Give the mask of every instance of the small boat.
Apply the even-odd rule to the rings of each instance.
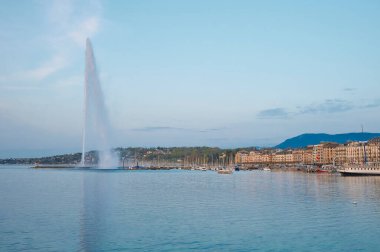
[[[205,171],[207,171],[207,168],[205,167],[199,167],[198,170]]]
[[[264,171],[270,171],[272,170],[268,167],[264,167],[263,170]]]
[[[328,173],[329,171],[325,169],[318,169],[317,168],[316,173]]]
[[[232,171],[230,170],[220,170],[219,169],[218,174],[232,174]]]
[[[232,170],[228,169],[220,169],[222,170],[218,170],[218,174],[232,174]]]

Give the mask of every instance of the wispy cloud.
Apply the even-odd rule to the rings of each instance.
[[[346,92],[352,92],[356,90],[355,88],[344,88],[343,91]]]
[[[339,99],[327,99],[322,102],[317,102],[307,105],[302,106],[298,106],[294,109],[290,109],[290,112],[283,108],[276,108],[263,110],[258,113],[257,117],[260,119],[284,119],[295,116],[299,115],[316,114],[328,114],[341,113],[353,110],[360,110],[380,107],[380,99],[373,100],[363,105],[358,105],[351,101]]]
[[[76,29],[70,32],[69,32],[68,36],[75,42],[79,45],[82,46],[84,45],[84,41],[85,41],[87,37],[92,37],[98,31],[100,26],[99,23],[99,18],[95,16],[92,16],[85,19],[80,23]]]
[[[302,107],[298,107],[299,111],[298,113],[301,114],[308,114],[327,113],[335,113],[348,111],[354,109],[355,107],[352,103],[346,100],[336,99],[328,99],[320,103],[315,103]]]
[[[0,82],[5,82],[7,83],[12,82],[35,81],[40,81],[45,79],[54,74],[62,69],[67,66],[67,61],[66,57],[61,54],[57,54],[52,56],[52,58],[43,63],[39,66],[31,69],[9,74],[7,75],[0,76]]]
[[[380,99],[376,99],[378,100],[375,100],[361,107],[362,108],[375,108],[380,107]]]
[[[101,5],[99,1],[89,1],[80,5],[70,0],[56,0],[46,2],[46,14],[45,18],[50,25],[50,30],[44,36],[45,46],[51,53],[35,66],[5,75],[0,76],[0,82],[8,84],[12,82],[20,88],[24,87],[29,88],[21,82],[30,82],[29,85],[33,85],[33,82],[39,82],[48,78],[60,72],[70,65],[73,60],[77,49],[85,47],[85,38],[92,37],[99,32],[101,25]]]
[[[207,128],[209,129],[203,129],[198,131],[204,133],[215,132],[220,131],[225,129],[227,128]]]
[[[26,71],[23,75],[21,75],[23,78],[33,80],[40,81],[54,74],[62,69],[67,65],[67,61],[65,57],[61,54],[57,54],[52,56],[54,57],[41,65],[37,68],[30,70]]]
[[[174,127],[162,126],[154,126],[152,127],[147,127],[135,128],[131,130],[136,131],[151,132],[156,131],[182,131],[187,129]]]
[[[263,119],[285,119],[289,117],[289,113],[283,108],[271,108],[273,109],[268,109],[260,111],[257,116],[258,118]]]
[[[102,6],[100,1],[85,1],[81,6],[77,2],[70,0],[55,0],[47,6],[47,19],[56,27],[58,27],[59,34],[54,34],[55,37],[51,39],[56,43],[60,41],[64,43],[73,42],[81,47],[85,46],[85,39],[88,37],[92,37],[100,30],[102,17],[101,19]]]

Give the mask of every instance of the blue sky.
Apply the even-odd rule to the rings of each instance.
[[[219,0],[163,1],[28,1],[3,1],[0,12],[0,156],[36,155],[80,151],[83,110],[83,85],[85,38],[91,37],[112,127],[112,146],[196,146],[201,145],[227,147],[248,146],[271,146],[293,136],[304,133],[339,133],[360,131],[362,124],[367,132],[380,132],[380,49],[378,45],[380,40],[380,1],[225,1]]]

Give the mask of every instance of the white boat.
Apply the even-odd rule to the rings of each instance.
[[[371,163],[373,164],[367,163],[369,164],[351,165],[347,165],[342,168],[343,169],[338,169],[338,173],[339,172],[344,176],[380,176],[380,163]]]
[[[339,169],[338,172],[339,172],[344,176],[379,176],[380,174],[380,162],[372,163],[368,163],[367,160],[366,147],[365,149],[366,143],[367,142],[363,142],[363,147],[364,159],[362,164],[347,164],[343,166],[343,169]]]
[[[262,171],[270,171],[272,170],[268,167],[266,167],[262,169],[264,170]]]
[[[223,170],[218,170],[218,174],[232,174],[232,170],[228,169],[221,169]]]
[[[232,174],[233,171],[234,170],[229,167],[223,166],[224,167],[219,167],[218,171],[217,169],[218,174]]]

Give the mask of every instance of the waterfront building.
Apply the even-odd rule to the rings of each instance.
[[[247,151],[240,151],[236,153],[235,158],[235,163],[247,163],[248,159],[247,161],[249,155]]]
[[[303,164],[312,164],[313,162],[313,147],[314,146],[310,145],[308,146],[307,146],[304,152],[303,159]]]
[[[343,144],[339,144],[335,149],[335,156],[333,160],[333,164],[334,163],[337,165],[342,165],[346,163],[347,163],[347,153],[346,155],[347,150],[347,146]]]
[[[294,162],[292,151],[287,151],[285,154],[285,162],[289,164]]]
[[[376,138],[375,138],[367,142],[366,151],[367,160],[370,162],[374,162],[379,163],[380,161],[380,137]]]
[[[320,144],[307,146],[305,149],[284,150],[267,149],[257,150],[249,152],[237,152],[235,159],[237,163],[276,164],[289,164],[293,163],[302,164],[312,164],[319,165],[332,164],[341,165],[349,163],[350,164],[361,164],[365,161],[373,163],[374,162],[380,163],[380,138],[376,138],[366,142],[351,142],[344,144],[340,144],[332,142],[321,142]]]
[[[323,151],[323,144],[316,144],[318,145],[313,145],[312,159],[312,163],[315,164],[322,164],[323,157],[322,159]]]
[[[285,153],[283,152],[276,152],[278,153],[274,153],[272,156],[272,162],[275,163],[285,163]]]
[[[296,149],[292,151],[293,158],[293,162],[296,163],[303,163],[304,161],[304,150],[302,149]]]
[[[334,159],[336,155],[335,153],[336,147],[340,146],[339,145],[338,143],[328,142],[322,144],[322,150],[321,163],[324,164],[332,164],[334,163]]]
[[[272,158],[273,159],[272,153],[268,150],[262,154],[261,157],[261,162],[264,163],[268,163],[268,164],[273,162]]]
[[[250,160],[249,158],[250,162],[251,163],[260,163],[262,162],[261,155],[262,155],[260,151],[251,151],[249,154]]]
[[[347,163],[352,164],[360,164],[364,162],[364,147],[363,142],[351,142],[347,145],[346,150],[346,154],[347,160],[346,158]]]

